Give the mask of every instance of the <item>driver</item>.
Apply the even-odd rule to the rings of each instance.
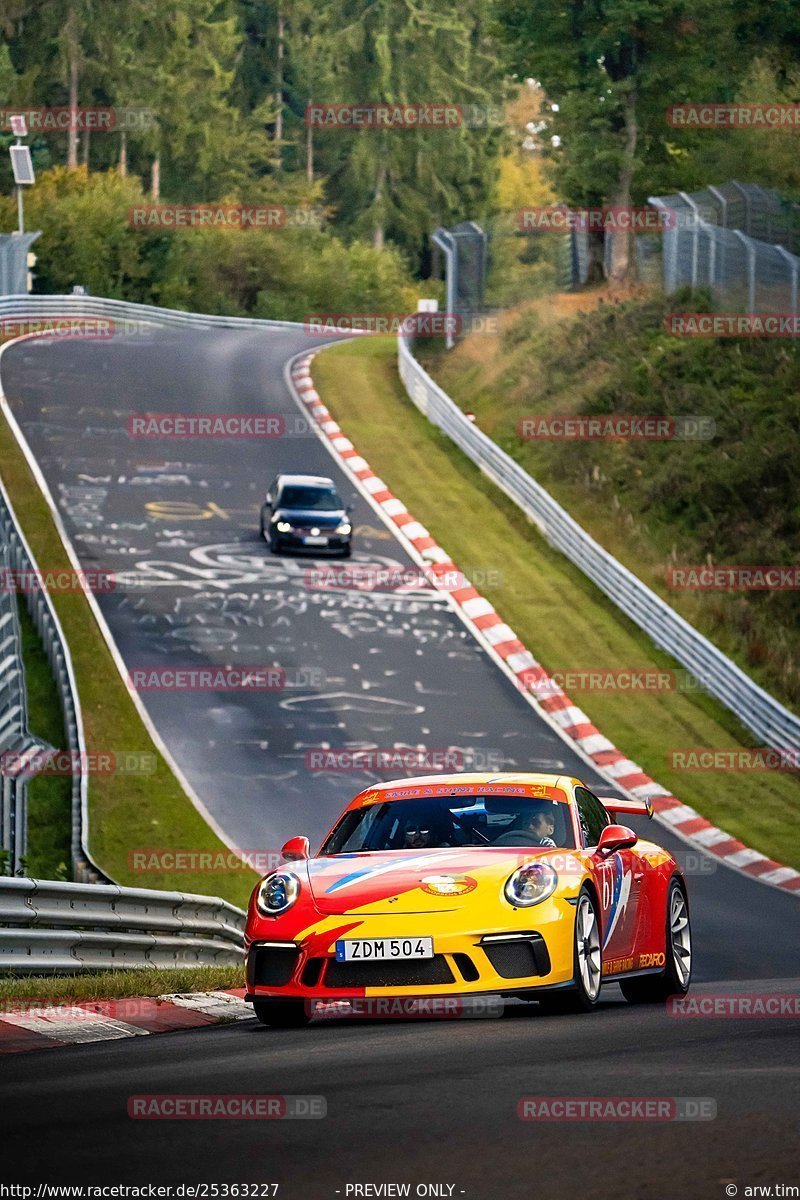
[[[429,822],[412,819],[406,826],[404,834],[404,848],[418,849],[431,847],[432,843],[432,836]]]
[[[532,835],[532,845],[544,848],[556,848],[556,843],[553,837],[555,829],[555,814],[553,805],[549,804],[538,808],[527,808],[520,816],[514,826],[515,831]]]
[[[417,849],[452,845],[452,824],[448,829],[448,825],[442,814],[424,810],[419,817],[413,816],[407,820],[404,832],[404,848]]]
[[[528,827],[536,839],[539,846],[549,848],[556,848],[556,843],[553,837],[555,829],[555,815],[552,806],[546,809],[535,811],[528,818]]]

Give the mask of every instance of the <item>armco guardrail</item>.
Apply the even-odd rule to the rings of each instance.
[[[626,615],[695,676],[699,685],[722,702],[768,747],[797,751],[800,747],[800,719],[762,689],[750,677],[585,532],[536,480],[468,419],[415,359],[406,338],[399,338],[399,371],[408,395],[417,408],[451,440],[534,521],[549,542],[580,568]]]
[[[45,650],[57,688],[63,716],[66,746],[73,758],[71,821],[71,855],[73,872],[77,878],[98,881],[106,878],[91,860],[87,845],[87,777],[80,767],[84,760],[85,746],[80,705],[68,647],[50,598],[39,582],[37,565],[19,524],[4,486],[0,480],[0,566],[25,576],[24,598]],[[13,873],[19,869],[19,860],[26,848],[25,792],[26,780],[24,771],[10,772],[3,770],[0,776],[6,806],[14,805],[16,818],[1,841],[11,849]],[[15,676],[20,683],[15,693],[3,687],[0,691],[0,727],[22,719],[22,714],[15,714],[14,709],[24,702],[24,673],[18,638],[10,638],[7,658],[0,665],[5,681],[10,684]],[[43,744],[29,737],[24,745],[14,739],[14,728],[8,728],[8,737],[0,738],[0,748],[13,751],[24,758],[26,750],[34,751]],[[7,591],[11,603],[3,612],[10,626],[15,622],[15,597],[13,591]],[[24,725],[20,725],[17,734],[24,732]]]
[[[188,894],[122,887],[24,879],[0,878],[0,973],[28,974],[47,973],[71,974],[102,969],[125,969],[203,965],[236,965],[242,961],[245,912],[220,899]]]
[[[0,318],[59,317],[90,317],[119,321],[119,328],[114,327],[113,332],[118,334],[135,333],[138,323],[150,323],[160,326],[200,326],[243,329],[277,329],[302,330],[303,324],[285,321],[191,313],[124,301],[83,295],[52,296],[48,295],[24,295],[0,296]]]

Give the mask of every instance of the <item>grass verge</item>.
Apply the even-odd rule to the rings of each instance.
[[[157,869],[133,871],[129,855],[136,850],[226,852],[222,844],[187,797],[165,760],[156,750],[122,680],[82,591],[55,592],[51,595],[71,653],[82,708],[87,752],[122,754],[128,752],[154,755],[155,769],[151,775],[91,774],[88,793],[91,853],[100,867],[119,884],[217,895],[244,908],[257,876],[252,870],[179,872]],[[70,564],[46,502],[5,419],[0,414],[0,474],[40,570],[70,571]]]
[[[316,388],[358,450],[475,583],[533,653],[551,671],[624,668],[671,670],[677,665],[611,604],[587,578],[545,542],[533,525],[453,444],[418,412],[407,397],[396,371],[396,345],[389,339],[368,338],[336,346],[315,359],[313,373]],[[731,749],[755,744],[731,714],[707,695],[675,691],[581,691],[570,687],[569,692],[605,735],[658,781],[713,822],[762,852],[800,868],[800,827],[797,776],[782,773],[688,772],[671,765],[671,751],[701,747]]]
[[[0,975],[0,1003],[5,1008],[32,1002],[51,1004],[131,997],[149,997],[172,993],[197,992],[240,987],[244,986],[244,966],[192,967],[172,969],[152,969],[108,971],[72,976],[53,977],[31,976],[11,978]]]
[[[27,789],[28,811],[28,843],[26,866],[28,874],[34,878],[53,879],[68,879],[70,874],[71,810],[71,781],[69,777],[40,775],[31,778]],[[20,597],[18,606],[24,666],[29,732],[58,748],[64,744],[63,720],[56,687],[44,649],[24,601]]]
[[[797,564],[800,545],[797,462],[800,455],[800,355],[793,339],[680,337],[667,331],[671,312],[710,311],[710,296],[685,291],[670,298],[646,292],[616,300],[600,289],[533,303],[502,317],[498,335],[466,337],[452,353],[441,351],[439,341],[423,352],[430,372],[459,405],[474,412],[480,428],[547,489],[596,540],[783,703],[800,713],[800,628],[795,591],[790,588],[690,590],[670,583],[670,567]],[[688,417],[705,422],[704,436],[573,440],[535,436],[536,420],[556,415],[639,418],[653,415],[680,422]]]

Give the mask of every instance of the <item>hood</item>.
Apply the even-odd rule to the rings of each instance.
[[[337,855],[307,860],[308,878],[315,907],[322,913],[343,915],[373,911],[383,913],[418,913],[439,912],[465,906],[484,899],[497,898],[506,879],[523,863],[558,854],[561,858],[568,852],[514,848],[464,847]],[[438,876],[454,877],[452,894],[427,892],[423,884]]]
[[[316,526],[320,528],[326,528],[335,527],[347,518],[346,510],[327,511],[309,510],[285,508],[279,508],[274,511],[273,519],[286,521],[303,526]]]

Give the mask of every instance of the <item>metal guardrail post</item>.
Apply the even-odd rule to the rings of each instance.
[[[753,240],[738,230],[733,230],[734,235],[744,248],[747,262],[748,312],[753,314],[756,310],[756,254]]]
[[[432,241],[444,252],[446,261],[446,311],[449,316],[456,312],[457,274],[458,270],[456,246],[451,233],[443,228],[439,228],[432,235]],[[448,350],[452,349],[455,343],[455,338],[448,320],[445,335],[445,343]]]
[[[750,194],[746,188],[735,180],[731,180],[729,185],[738,192],[744,201],[745,217],[744,222],[745,228],[744,232],[751,236],[752,228],[752,207]]]
[[[800,266],[800,260],[788,252],[782,245],[776,245],[775,248],[785,262],[788,268],[790,283],[790,302],[791,310],[794,314],[798,312],[798,269]]]
[[[690,195],[684,192],[679,192],[680,196],[691,210],[693,215],[692,232],[693,230],[692,251],[691,282],[692,289],[696,289],[698,276],[699,240],[700,227],[703,223],[701,217],[699,207]]]

